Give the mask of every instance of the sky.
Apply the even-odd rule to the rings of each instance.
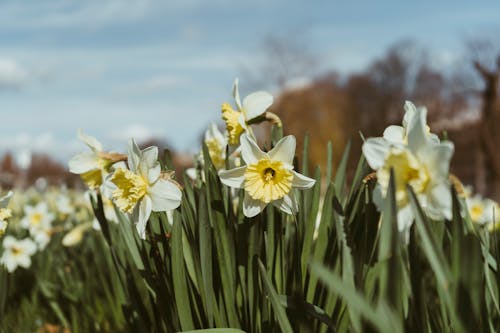
[[[0,0],[0,153],[10,151],[23,157],[28,152],[47,152],[63,162],[86,148],[77,138],[77,129],[96,137],[110,150],[124,151],[130,136],[142,141],[153,137],[165,140],[178,151],[195,152],[201,134],[211,121],[220,122],[220,104],[232,101],[231,92],[233,80],[239,76],[241,96],[245,96],[255,89],[243,75],[262,64],[263,40],[269,36],[286,36],[301,39],[308,51],[318,56],[321,71],[337,70],[343,73],[360,71],[398,40],[412,38],[433,50],[437,61],[445,63],[454,61],[462,50],[464,38],[500,30],[500,2],[496,1],[339,1],[267,1],[187,0],[182,1],[56,0],[38,0],[12,1]]]

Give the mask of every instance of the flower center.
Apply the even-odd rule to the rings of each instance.
[[[39,225],[41,222],[43,218],[43,215],[41,213],[37,212],[35,213],[33,213],[30,217],[30,222],[31,226],[35,227]]]
[[[227,103],[222,104],[222,117],[225,122],[228,133],[229,138],[228,140],[229,144],[235,145],[239,144],[239,140],[240,136],[244,130],[242,126],[239,121],[239,118],[241,113],[232,109],[232,107]]]
[[[260,160],[256,163],[248,165],[245,174],[245,182],[244,187],[248,194],[254,199],[268,203],[282,198],[290,192],[293,176],[292,172],[284,167],[283,163],[279,161],[272,161],[266,158]]]
[[[21,248],[17,246],[12,246],[11,248],[11,252],[13,256],[17,256],[21,254],[22,254],[23,251],[22,248]]]
[[[483,214],[484,210],[484,209],[483,205],[482,205],[478,203],[471,205],[470,210],[471,219],[475,222],[479,221]]]
[[[8,208],[1,208],[0,211],[0,221],[4,221],[8,219],[12,216],[12,211]]]
[[[84,183],[91,189],[97,189],[101,184],[102,186],[102,178],[103,180],[102,171],[99,169],[95,169],[81,174],[80,176]]]
[[[123,211],[131,214],[131,212],[137,202],[141,200],[147,192],[148,186],[148,182],[142,177],[126,169],[120,168],[115,171],[111,180],[117,187],[117,188],[112,195],[117,206]]]
[[[417,194],[425,192],[430,179],[428,171],[426,167],[418,162],[415,156],[408,151],[395,148],[393,148],[385,160],[384,166],[377,171],[377,175],[378,181],[383,190],[385,196],[389,185],[390,172],[391,168],[394,169],[396,193],[396,200],[399,206],[405,206],[408,202],[408,198],[406,188],[406,184],[410,185]]]

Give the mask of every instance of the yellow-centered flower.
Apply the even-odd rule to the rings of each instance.
[[[5,237],[3,244],[4,251],[0,259],[0,264],[4,264],[9,272],[12,272],[16,270],[18,266],[25,268],[29,268],[31,265],[31,257],[36,251],[37,247],[35,243],[29,238],[18,240],[10,235]]]
[[[161,172],[161,167],[158,161],[158,147],[149,147],[141,151],[133,139],[130,141],[128,153],[128,165],[129,169],[121,168],[117,168],[110,178],[110,182],[115,187],[112,193],[112,197],[118,208],[127,213],[132,214],[132,218],[136,223],[137,230],[141,238],[145,239],[146,229],[146,225],[152,211],[169,211],[175,209],[180,205],[182,194],[178,186],[168,177],[164,177]]]
[[[315,184],[315,180],[300,174],[293,170],[293,159],[295,152],[296,142],[294,136],[288,136],[281,139],[272,150],[266,153],[261,150],[253,140],[247,134],[241,135],[241,148],[242,158],[247,165],[228,170],[220,170],[219,175],[223,184],[235,188],[243,188],[245,192],[243,204],[243,211],[245,216],[252,217],[258,214],[270,203],[278,208],[288,214],[293,214],[297,212],[298,208],[293,189],[306,189],[311,187]]]
[[[430,133],[426,121],[427,110],[423,108],[417,108],[409,101],[405,105],[406,112],[403,123],[403,127],[391,126],[384,133],[384,137],[367,139],[362,148],[365,157],[370,167],[377,171],[377,185],[374,191],[373,199],[380,211],[384,204],[382,199],[386,197],[389,185],[391,168],[394,172],[396,202],[398,207],[398,229],[403,232],[406,240],[408,240],[409,230],[413,222],[414,214],[407,195],[407,184],[415,192],[420,204],[429,217],[433,219],[451,219],[451,207],[452,207],[449,176],[449,165],[454,149],[452,142],[441,142],[434,134]]]
[[[268,108],[273,104],[273,96],[267,92],[263,91],[259,91],[252,93],[245,97],[242,104],[240,99],[238,87],[238,80],[236,79],[233,85],[233,95],[238,110],[234,110],[229,103],[222,103],[222,117],[226,124],[229,138],[229,144],[234,145],[238,145],[242,133],[250,129],[248,127],[249,122],[265,113]]]

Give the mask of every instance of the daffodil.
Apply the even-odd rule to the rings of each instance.
[[[29,268],[31,265],[31,256],[36,253],[37,247],[35,243],[29,238],[18,240],[11,236],[6,236],[3,242],[3,246],[4,250],[2,255],[0,261],[6,267],[9,272],[15,271],[18,266],[25,268]]]
[[[479,224],[484,226],[495,227],[497,223],[496,223],[499,217],[499,209],[498,204],[494,201],[488,198],[484,198],[479,194],[474,195],[474,196],[466,198],[466,202],[468,209],[472,222]]]
[[[229,144],[234,145],[238,145],[239,143],[241,134],[246,131],[251,132],[248,126],[255,119],[263,115],[273,102],[273,96],[267,92],[263,91],[258,91],[250,94],[244,98],[242,103],[240,99],[238,87],[238,80],[236,79],[233,85],[233,95],[237,109],[235,111],[229,103],[222,104],[222,117],[226,124],[229,138]]]
[[[13,193],[11,191],[4,196],[0,198],[0,237],[4,235],[6,231],[8,224],[8,219],[12,216],[12,212],[7,206],[11,197]]]
[[[295,214],[298,209],[293,189],[306,189],[310,188],[314,185],[315,180],[300,174],[293,170],[293,161],[296,145],[296,141],[294,136],[287,136],[281,139],[272,150],[266,153],[261,150],[254,141],[246,134],[241,136],[241,147],[242,157],[246,165],[228,170],[220,170],[219,175],[222,183],[230,187],[237,188],[243,188],[245,192],[243,204],[243,211],[245,216],[252,217],[258,214],[270,203],[281,210],[288,214]]]
[[[382,200],[387,194],[391,169],[394,170],[395,179],[395,195],[398,208],[398,228],[407,237],[414,218],[413,210],[410,205],[407,190],[407,185],[411,186],[425,212],[433,219],[451,219],[451,199],[449,175],[449,165],[455,146],[450,142],[439,142],[434,136],[430,135],[426,123],[426,108],[415,109],[407,102],[404,126],[404,134],[398,142],[387,139],[387,135],[383,138],[369,138],[363,145],[362,149],[369,166],[376,171],[377,179],[377,186],[374,193],[374,201],[380,210],[382,206]]]
[[[46,202],[42,201],[33,207],[28,205],[24,207],[24,216],[20,222],[21,227],[29,230],[30,234],[34,239],[40,249],[44,249],[49,242],[51,238],[52,234],[52,223],[55,218],[55,215],[49,211],[49,208]]]
[[[124,160],[126,156],[121,154],[104,152],[102,145],[96,138],[86,135],[81,131],[78,132],[79,138],[89,147],[91,151],[78,154],[69,161],[69,169],[71,173],[78,174],[90,189],[97,189],[102,185],[105,178],[110,171],[111,166],[116,162]]]
[[[181,201],[182,193],[178,186],[174,182],[168,173],[162,174],[160,164],[158,161],[158,147],[149,147],[141,151],[133,139],[130,141],[128,153],[128,169],[124,168],[117,168],[112,175],[110,180],[116,187],[112,193],[113,200],[119,209],[132,215],[133,219],[137,222],[136,227],[141,238],[145,239],[145,233],[146,225],[152,211],[156,212],[173,210],[179,206]]]

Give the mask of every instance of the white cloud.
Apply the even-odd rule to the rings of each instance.
[[[20,65],[14,61],[6,59],[0,59],[0,90],[20,89],[28,80],[28,75],[27,70]]]
[[[170,75],[158,75],[148,79],[138,82],[131,83],[117,89],[116,89],[115,93],[119,96],[129,96],[146,95],[152,93],[164,91],[170,89],[176,88],[190,84],[190,80],[186,78]]]

